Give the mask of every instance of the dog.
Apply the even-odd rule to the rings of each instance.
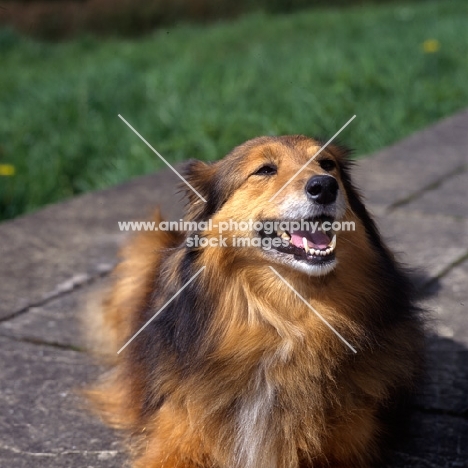
[[[94,330],[101,330],[100,349],[107,357],[110,370],[87,392],[98,411],[111,426],[126,430],[133,468],[366,468],[380,462],[390,429],[387,416],[393,414],[394,404],[413,391],[421,371],[425,329],[408,276],[383,241],[350,176],[349,150],[301,135],[255,138],[237,147],[223,159],[210,164],[192,159],[185,167],[188,202],[184,219],[193,225],[190,231],[154,230],[137,234],[122,250],[122,260],[113,273],[113,284],[105,295],[100,313],[93,311]],[[327,223],[329,230],[308,230],[300,226],[282,230],[282,225],[301,221]],[[229,222],[235,227],[224,233],[226,246],[215,245],[219,232],[213,226]],[[254,226],[281,226],[276,230],[239,228],[247,220],[254,220]],[[338,230],[336,222],[355,225],[354,231]],[[238,245],[238,239],[250,241],[252,245]],[[153,221],[162,223],[159,212]],[[206,241],[195,245],[194,238]]]

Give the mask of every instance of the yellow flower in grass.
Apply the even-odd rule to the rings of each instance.
[[[9,164],[0,164],[0,176],[13,176],[15,173],[15,168],[13,165]]]
[[[424,52],[427,53],[434,53],[438,52],[441,46],[440,42],[436,39],[428,39],[423,42],[422,47]]]

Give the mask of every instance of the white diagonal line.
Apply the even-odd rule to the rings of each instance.
[[[318,311],[313,307],[288,283],[285,278],[281,275],[270,265],[270,269],[290,288],[304,303],[306,305],[319,317],[321,321],[337,335],[343,342],[347,346],[355,353],[357,353],[357,350],[337,331],[330,325],[328,321],[326,321]]]
[[[321,147],[319,151],[302,166],[284,185],[270,198],[270,202],[288,185],[294,180],[299,173],[325,149],[351,122],[356,118],[356,114],[350,119],[348,120],[346,124],[342,126],[340,130],[339,130],[326,142],[324,146]]]
[[[152,147],[148,141],[139,133],[135,129],[134,127],[119,114],[118,116],[137,136],[157,155],[176,175],[205,203],[207,202],[205,198],[181,175],[158,151]]]
[[[197,271],[197,273],[192,276],[190,280],[183,285],[158,311],[137,331],[117,353],[119,354],[139,335],[166,307],[195,279],[206,267],[204,266]]]

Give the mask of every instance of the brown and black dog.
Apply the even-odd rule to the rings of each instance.
[[[192,232],[151,231],[138,234],[123,250],[123,260],[114,273],[114,283],[104,299],[101,313],[94,312],[113,368],[89,393],[107,422],[128,432],[134,468],[245,468],[368,467],[379,460],[388,429],[383,414],[391,414],[393,402],[412,387],[420,371],[424,332],[418,309],[414,305],[411,284],[383,242],[350,179],[347,150],[331,144],[314,158],[322,143],[304,136],[260,137],[242,144],[221,160],[210,165],[195,160],[187,163],[186,178],[205,199],[206,203],[189,189],[186,220],[199,222],[211,219],[214,225],[229,221],[353,221],[355,231],[333,231],[280,230],[267,233],[263,230],[231,230],[225,233],[229,242],[239,238],[279,240],[277,247],[233,246],[195,246],[186,242],[196,234],[207,239],[219,236],[215,230]],[[117,351],[170,299],[174,298],[118,356]],[[290,181],[309,159],[310,163]],[[181,293],[172,297],[191,280]]]

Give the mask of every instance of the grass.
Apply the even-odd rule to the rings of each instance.
[[[120,113],[171,162],[189,158],[212,160],[222,157],[234,146],[251,137],[266,134],[304,133],[329,138],[355,113],[358,117],[342,134],[341,141],[356,149],[357,156],[372,152],[468,105],[468,60],[468,29],[466,23],[468,4],[465,0],[445,0],[394,6],[370,6],[345,9],[313,10],[281,16],[254,14],[231,23],[221,23],[206,27],[181,25],[138,40],[110,39],[106,41],[85,37],[61,44],[38,43],[19,37],[7,30],[0,31],[0,166],[14,165],[15,175],[0,176],[0,219],[7,219],[79,193],[116,184],[134,176],[159,169],[164,165],[116,116]],[[426,43],[426,53],[422,43],[432,38],[439,42]]]

